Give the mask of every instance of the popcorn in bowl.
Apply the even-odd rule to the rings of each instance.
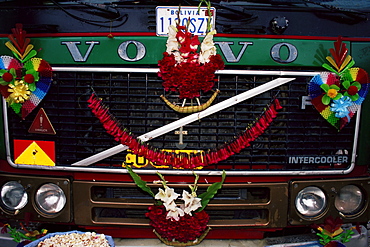
[[[26,247],[115,247],[114,242],[111,236],[109,236],[102,234],[97,234],[94,232],[87,232],[72,231],[68,232],[62,232],[52,233],[45,236],[25,246]]]

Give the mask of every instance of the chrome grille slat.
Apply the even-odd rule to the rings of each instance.
[[[286,207],[282,202],[288,200],[288,183],[259,183],[247,184],[225,184],[207,206],[206,212],[210,215],[210,220],[209,225],[212,227],[238,227],[242,226],[281,227],[285,225],[286,221],[281,221],[273,216],[279,215],[280,218],[287,218],[287,212]],[[154,199],[143,192],[133,183],[107,182],[99,182],[99,185],[92,181],[74,181],[73,185],[74,205],[74,211],[92,212],[89,214],[75,214],[75,220],[76,224],[83,225],[100,224],[105,225],[132,225],[149,226],[149,221],[145,216],[149,206],[153,205]],[[179,194],[183,189],[188,189],[188,185],[184,183],[169,183],[168,186],[175,189]],[[209,184],[198,184],[199,186],[197,193],[201,193],[206,190]],[[157,184],[148,183],[155,194],[159,185]]]

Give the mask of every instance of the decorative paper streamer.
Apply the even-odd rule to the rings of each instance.
[[[185,154],[187,153],[177,154],[174,152],[168,152],[159,150],[141,142],[126,130],[110,112],[103,102],[93,93],[88,101],[90,108],[94,114],[100,121],[108,134],[112,135],[114,139],[124,145],[128,146],[131,151],[136,155],[144,157],[159,166],[165,165],[169,165],[174,168],[191,169],[199,168],[220,162],[239,152],[250,145],[250,143],[263,133],[277,115],[277,110],[282,108],[276,98],[256,121],[242,133],[232,140],[223,146],[214,150],[204,152],[197,154]]]

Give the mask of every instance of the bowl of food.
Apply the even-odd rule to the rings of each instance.
[[[114,247],[115,245],[112,237],[102,234],[98,234],[94,232],[68,231],[70,232],[60,232],[50,233],[41,238],[34,241],[24,246],[27,247],[65,247],[88,247]]]

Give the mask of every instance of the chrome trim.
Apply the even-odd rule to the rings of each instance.
[[[335,198],[339,191],[345,186],[350,185],[354,185],[361,189],[362,193],[369,191],[370,181],[370,177],[360,177],[358,178],[341,178],[343,179],[328,178],[323,180],[319,178],[314,180],[305,180],[300,179],[290,181],[288,207],[288,220],[291,225],[311,225],[315,220],[315,224],[319,224],[324,223],[325,218],[330,215],[335,218],[338,217],[342,218],[344,223],[357,222],[364,222],[368,221],[369,201],[365,199],[360,210],[353,214],[343,215],[335,206]],[[299,192],[303,189],[313,185],[324,191],[327,201],[326,209],[320,214],[314,217],[307,217],[299,213],[295,205],[295,200]]]
[[[117,67],[113,68],[105,67],[96,67],[98,68],[92,67],[66,67],[52,66],[52,70],[56,72],[104,72],[127,73],[155,73],[159,72],[159,68],[121,68]],[[245,75],[263,75],[286,76],[315,76],[323,71],[285,71],[273,70],[269,71],[269,70],[265,71],[261,70],[219,70],[215,72],[216,74]]]
[[[358,132],[360,123],[361,107],[357,110],[355,133],[353,145],[353,149],[351,163],[347,169],[333,170],[321,170],[273,171],[228,171],[227,174],[233,176],[267,176],[265,175],[286,176],[288,175],[293,176],[324,175],[337,175],[348,174],[355,168],[355,159],[357,155],[356,151],[358,139]],[[29,165],[15,164],[11,159],[10,148],[9,131],[7,109],[5,100],[2,96],[5,143],[6,145],[7,160],[10,165],[15,168],[64,171],[77,172],[115,173],[123,174],[127,173],[127,169],[103,168],[70,167],[47,166]],[[83,67],[53,67],[53,71],[60,72],[116,72],[139,73],[155,73],[159,70],[155,68],[105,68]],[[269,75],[302,76],[314,76],[322,71],[311,72],[297,71],[280,71],[234,70],[224,70],[215,72],[222,74],[234,74]],[[192,175],[194,171],[172,170],[162,170],[134,169],[135,172],[139,174],[156,174],[158,170],[162,174],[181,175]],[[222,175],[222,171],[208,171],[196,170],[195,173],[202,175]]]
[[[225,184],[223,189],[227,190],[252,189],[266,189],[263,197],[255,200],[249,197],[228,199],[222,198],[215,198],[209,203],[207,207],[210,212],[214,210],[221,210],[225,211],[232,210],[257,210],[266,211],[266,215],[257,219],[252,219],[248,218],[244,219],[210,219],[208,225],[216,227],[234,227],[238,226],[271,227],[286,227],[286,220],[280,220],[288,218],[286,207],[282,202],[287,202],[289,194],[289,184],[285,182],[274,182],[272,183],[247,183]],[[74,181],[72,194],[74,195],[74,211],[90,212],[85,214],[75,214],[74,220],[77,225],[106,224],[105,225],[149,225],[149,219],[141,219],[131,216],[114,218],[112,217],[104,217],[94,213],[94,208],[111,209],[109,208],[128,210],[132,210],[139,209],[146,210],[149,205],[153,205],[153,200],[149,197],[137,199],[136,197],[119,197],[113,198],[109,196],[98,197],[93,188],[95,187],[106,188],[116,188],[124,190],[127,188],[133,188],[137,189],[134,184],[127,183],[100,181],[98,185],[93,181]],[[184,189],[188,186],[185,184],[171,184],[167,185],[173,188]],[[199,187],[204,189],[208,188],[207,183],[199,183]],[[158,189],[158,186],[152,183],[147,183],[149,187]],[[279,215],[279,217],[274,216]]]
[[[31,221],[38,221],[61,222],[72,222],[72,215],[71,206],[73,201],[71,198],[72,196],[71,191],[72,187],[72,183],[69,178],[65,177],[57,177],[51,178],[47,176],[37,175],[31,175],[26,173],[21,175],[9,174],[0,174],[0,182],[1,184],[14,180],[19,182],[25,189],[28,195],[29,200],[25,207],[15,212],[4,207],[0,207],[0,212],[2,212],[2,219],[6,219],[21,220],[25,218],[28,213]],[[66,202],[62,210],[52,215],[48,215],[43,213],[39,210],[38,205],[36,201],[35,196],[39,188],[46,183],[53,183],[57,185],[64,193],[66,198]]]

